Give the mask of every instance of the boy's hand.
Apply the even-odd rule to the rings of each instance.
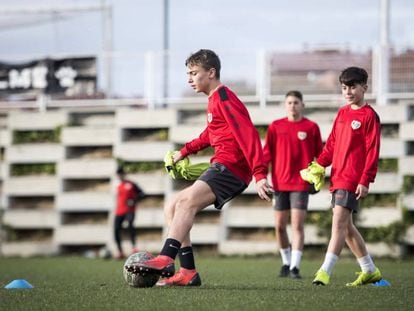
[[[175,151],[173,155],[173,162],[174,164],[183,159],[184,158],[181,153],[180,151]]]
[[[270,185],[268,184],[267,179],[263,178],[265,179],[260,180],[257,182],[256,183],[256,187],[259,197],[264,200],[271,201],[269,194],[273,193],[274,191]]]
[[[323,187],[325,179],[325,168],[317,163],[317,162],[314,161],[309,164],[308,168],[300,170],[300,174],[302,179],[314,185],[315,190],[318,191]]]
[[[368,187],[365,186],[361,184],[358,184],[358,185],[355,192],[356,196],[356,198],[358,201],[361,197],[362,198],[366,197],[369,191]]]
[[[136,203],[136,201],[132,199],[128,199],[127,202],[126,201],[128,207],[130,208],[135,207]]]

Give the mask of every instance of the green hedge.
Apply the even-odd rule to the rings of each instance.
[[[404,236],[408,227],[409,226],[414,223],[414,214],[405,208],[403,211],[403,219],[400,221],[394,222],[386,226],[382,226],[371,228],[357,227],[366,242],[375,242],[398,243],[402,242]],[[319,236],[325,236],[329,239],[331,235],[332,217],[332,210],[327,211],[313,212],[308,212],[305,222],[307,224],[313,224],[317,226]],[[358,213],[353,215],[354,224],[356,221],[357,223]]]
[[[326,211],[310,212],[309,211],[305,221],[306,224],[312,224],[317,226],[318,230],[318,235],[321,236],[325,236],[329,238],[331,233],[332,221],[332,209],[330,209]]]
[[[268,127],[269,126],[256,126],[256,128],[258,132],[261,139],[264,139],[266,136],[267,131]]]
[[[360,204],[361,208],[366,207],[370,207],[375,206],[379,207],[386,206],[396,206],[399,194],[395,193],[377,193],[373,194],[369,194],[363,199],[362,200]]]
[[[159,170],[164,169],[164,162],[156,161],[152,162],[146,161],[148,162],[135,162],[125,161],[121,159],[117,159],[118,166],[122,166],[127,174],[140,173],[155,171]]]
[[[13,144],[36,143],[59,143],[61,134],[61,127],[57,127],[52,130],[44,130],[22,131],[13,131]]]
[[[54,163],[38,163],[34,164],[12,164],[11,166],[11,170],[10,172],[11,176],[17,176],[38,175],[55,175],[56,173],[56,164]]]
[[[380,172],[398,172],[399,167],[398,164],[398,159],[396,158],[389,158],[385,159],[379,159],[378,166],[379,173]]]
[[[402,192],[406,194],[414,191],[414,176],[409,176],[407,175],[403,177],[403,179]]]
[[[359,228],[359,230],[366,242],[372,242],[370,243],[376,242],[397,243],[401,242],[404,236],[407,229],[407,224],[402,221],[397,221],[386,226],[382,226],[373,228]]]

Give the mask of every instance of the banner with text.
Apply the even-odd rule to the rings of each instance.
[[[73,58],[53,59],[49,58],[17,64],[13,64],[0,62],[0,98],[5,99],[33,99],[40,94],[48,94],[55,98],[74,97],[87,97],[92,96],[96,93],[97,85],[97,78],[96,57],[82,57],[80,58]]]

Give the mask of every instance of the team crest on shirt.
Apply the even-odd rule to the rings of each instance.
[[[299,140],[305,140],[307,136],[307,133],[302,131],[298,131],[297,136]]]
[[[210,124],[212,122],[213,118],[213,117],[212,113],[208,113],[207,116],[207,120]]]
[[[356,120],[353,120],[351,123],[351,128],[354,130],[359,129],[361,126],[361,122]]]

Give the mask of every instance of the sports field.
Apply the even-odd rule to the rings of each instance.
[[[355,262],[349,259],[341,259],[335,268],[331,285],[324,287],[316,287],[311,284],[313,272],[320,266],[320,260],[303,260],[301,272],[304,280],[281,279],[276,277],[279,266],[279,259],[267,257],[261,258],[198,258],[198,267],[204,285],[197,288],[155,288],[142,289],[130,288],[124,281],[122,275],[123,261],[79,258],[75,257],[57,258],[11,259],[0,259],[0,310],[172,310],[354,310],[414,310],[414,261],[375,260],[381,269],[385,279],[391,282],[391,287],[376,287],[369,285],[359,288],[346,288],[343,284],[354,279],[353,272],[358,268]],[[7,290],[3,287],[15,279],[24,279],[34,285],[34,289]]]

